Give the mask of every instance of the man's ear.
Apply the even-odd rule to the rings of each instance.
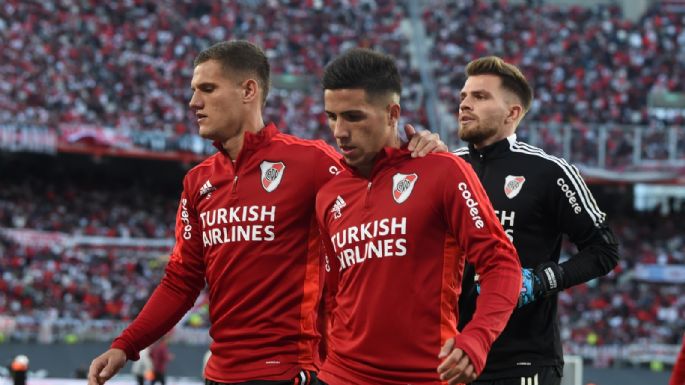
[[[509,107],[508,115],[505,119],[505,123],[515,123],[519,121],[523,118],[524,112],[524,111],[523,107],[519,104],[511,104]]]
[[[396,128],[400,118],[401,110],[399,103],[391,102],[387,107],[389,124],[394,128]]]
[[[259,98],[259,83],[255,79],[249,78],[242,82],[243,99],[244,102],[251,102]]]

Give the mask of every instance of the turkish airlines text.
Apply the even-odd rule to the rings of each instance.
[[[275,238],[275,226],[276,206],[238,206],[240,207],[222,208],[207,211],[200,213],[200,218],[202,225],[202,230],[203,244],[205,247],[225,243],[245,241],[273,241]]]
[[[514,229],[515,211],[495,210],[495,213],[504,229],[507,236],[512,243],[514,240]]]
[[[334,234],[331,238],[340,266],[341,271],[353,265],[362,263],[372,258],[403,257],[407,252],[407,241],[405,237],[407,233],[407,217],[398,218],[393,217],[376,220],[356,226],[352,226]]]

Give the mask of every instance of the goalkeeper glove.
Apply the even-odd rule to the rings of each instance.
[[[562,290],[564,286],[563,281],[563,270],[561,266],[554,262],[550,261],[540,264],[536,269],[522,269],[523,273],[522,286],[518,303],[519,308],[532,302],[541,297],[546,297],[556,293]]]
[[[539,298],[548,296],[563,290],[563,270],[559,264],[550,261],[539,265],[536,269],[522,268],[522,285],[517,305],[518,308],[522,307],[533,302]],[[476,289],[478,294],[480,294],[480,284],[476,279]]]

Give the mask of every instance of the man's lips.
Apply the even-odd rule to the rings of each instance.
[[[340,145],[339,147],[341,151],[344,155],[348,155],[352,153],[356,148],[356,147],[345,145]]]

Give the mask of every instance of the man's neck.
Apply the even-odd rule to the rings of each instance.
[[[510,129],[505,129],[494,135],[478,143],[473,143],[475,148],[479,150],[498,142],[512,135],[515,131],[515,127]]]
[[[370,178],[371,175],[376,162],[378,161],[378,155],[384,150],[382,149],[374,156],[373,160],[365,164],[355,167],[358,173],[366,178]],[[401,141],[399,136],[393,136],[389,141],[384,147],[384,148],[388,147],[398,149],[401,147]]]
[[[232,160],[236,160],[243,146],[245,133],[247,132],[256,133],[260,131],[264,128],[264,123],[261,118],[258,120],[255,119],[251,122],[247,122],[242,126],[237,134],[229,138],[222,142],[222,146]]]

